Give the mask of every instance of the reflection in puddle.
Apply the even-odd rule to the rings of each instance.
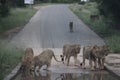
[[[41,72],[33,73],[24,73],[26,72],[22,73],[20,73],[15,77],[16,78],[12,80],[119,80],[107,72],[105,71],[91,71],[88,73],[53,73],[49,71],[39,71]]]

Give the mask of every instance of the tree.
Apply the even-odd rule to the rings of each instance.
[[[11,3],[11,6],[16,7],[24,7],[25,5],[24,4],[24,0],[12,0],[8,2]]]
[[[119,23],[120,19],[120,3],[119,5],[120,1],[120,0],[95,0],[98,4],[100,6],[98,6],[101,13],[103,15],[107,17],[112,16],[113,20],[114,22],[115,20],[116,28],[120,28],[120,21]]]
[[[0,16],[3,17],[7,16],[9,13],[9,7],[8,0],[0,0]]]

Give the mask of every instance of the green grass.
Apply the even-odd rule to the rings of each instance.
[[[79,18],[93,30],[104,39],[105,39],[106,44],[110,47],[112,53],[113,52],[120,52],[120,44],[119,46],[120,42],[120,31],[118,30],[116,30],[113,28],[107,23],[105,23],[109,21],[112,19],[107,19],[100,15],[100,19],[96,21],[94,21],[90,20],[90,15],[99,15],[99,10],[97,8],[97,4],[93,2],[89,3],[87,3],[83,5],[74,4],[70,5],[70,8]]]
[[[119,46],[120,42],[120,32],[116,31],[118,32],[116,32],[112,35],[105,38],[106,44],[108,44],[110,47],[112,52],[119,53],[120,53],[120,44]]]
[[[2,79],[11,72],[14,67],[15,69],[15,67],[21,60],[22,56],[24,52],[22,49],[17,49],[16,47],[12,47],[6,44],[7,43],[2,41],[2,44],[0,40],[0,80],[4,80]],[[5,46],[6,45],[8,46]]]
[[[12,71],[14,67],[15,68],[17,64],[21,61],[21,58],[24,52],[23,49],[18,49],[12,45],[13,46],[6,44],[8,43],[4,41],[0,41],[0,80],[1,80],[7,75],[11,72],[11,69]],[[21,27],[25,25],[35,13],[37,10],[33,9],[34,8],[30,8],[26,7],[28,8],[15,8],[11,9],[10,14],[6,17],[0,18],[0,35],[1,35],[6,31],[10,29],[16,28],[17,27]]]
[[[12,28],[19,27],[20,27],[27,23],[34,14],[35,14],[36,10],[35,10],[31,8],[13,8],[12,10],[11,8],[10,14],[6,17],[0,19],[0,34],[1,34],[6,31]]]

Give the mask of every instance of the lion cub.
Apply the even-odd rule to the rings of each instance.
[[[21,69],[22,73],[24,71],[29,71],[31,69],[33,57],[34,56],[33,49],[31,48],[26,48],[25,53],[25,54],[22,59],[21,65]]]
[[[43,65],[47,65],[47,68],[46,71],[48,68],[51,64],[52,57],[54,57],[54,58],[57,62],[61,62],[62,61],[58,61],[55,56],[53,51],[49,49],[46,49],[48,50],[44,50],[40,55],[34,57],[32,64],[33,64],[33,69],[35,70],[37,65],[38,67],[39,65],[39,70]]]

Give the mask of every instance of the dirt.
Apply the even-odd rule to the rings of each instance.
[[[13,28],[4,32],[2,35],[3,39],[5,39],[9,40],[10,39],[22,29],[24,28],[20,26],[20,27]]]

